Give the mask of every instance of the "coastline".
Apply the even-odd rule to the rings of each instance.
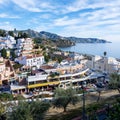
[[[106,58],[107,57],[112,57],[118,59],[120,59],[120,56],[119,51],[120,51],[119,44],[116,42],[112,42],[111,44],[107,43],[102,44],[100,43],[94,43],[96,44],[92,43],[76,43],[76,45],[74,46],[62,48],[60,46],[59,49],[63,51],[68,51],[77,53],[81,54],[85,55],[84,54],[92,56],[98,55],[99,56],[104,56],[103,53],[106,52],[107,52]]]

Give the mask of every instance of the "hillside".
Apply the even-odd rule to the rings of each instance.
[[[18,34],[16,35],[20,36],[25,33],[30,37],[34,38],[38,38],[42,40],[49,40],[54,43],[52,44],[56,44],[57,47],[69,47],[75,45],[75,43],[110,43],[107,41],[102,39],[94,38],[85,38],[71,37],[66,37],[62,36],[52,33],[44,31],[38,32],[30,29],[26,30],[23,30],[19,31],[15,29],[16,30],[12,31],[13,32]],[[11,33],[11,31],[10,32],[8,33]],[[0,33],[2,34],[1,31]]]
[[[58,40],[70,40],[71,42],[80,43],[106,43],[110,42],[102,39],[94,38],[85,38],[71,37],[65,37],[52,33],[43,31],[39,32],[37,32],[33,30],[27,29],[29,30],[22,31],[28,34],[32,37],[35,38],[33,37],[38,37],[46,39],[55,40],[53,41]]]

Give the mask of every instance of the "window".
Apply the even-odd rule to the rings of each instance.
[[[29,82],[29,85],[33,85],[35,83],[33,82]]]
[[[36,62],[36,59],[34,57],[33,62]]]

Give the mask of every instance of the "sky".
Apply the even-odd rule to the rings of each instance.
[[[49,31],[47,32],[55,33],[62,36],[67,36],[65,37],[71,36],[89,38],[97,38],[104,39],[110,41],[120,41],[120,0],[0,0],[0,29],[11,30],[15,29],[20,30],[32,29],[39,32],[42,31]]]

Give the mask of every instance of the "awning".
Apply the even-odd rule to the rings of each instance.
[[[61,83],[58,81],[55,82],[50,82],[37,84],[30,85],[29,84],[27,88],[33,88],[46,86],[51,85],[56,85]]]

